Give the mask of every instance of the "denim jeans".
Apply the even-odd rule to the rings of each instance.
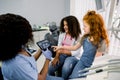
[[[64,78],[66,80],[68,78],[72,71],[77,62],[79,61],[76,57],[72,56],[71,57],[67,57],[65,60],[64,64],[62,68],[62,78]]]
[[[64,54],[61,54],[59,58],[59,64],[56,64],[56,66],[52,66],[52,65],[51,63],[48,70],[48,74],[52,76],[55,76],[55,72],[59,70],[58,69],[62,67],[64,63],[65,60],[68,56]]]
[[[86,72],[80,72],[79,74],[79,71],[84,69],[87,68],[89,68],[83,64],[85,63],[83,63],[80,59],[75,66],[70,76],[68,77],[71,79],[75,78],[79,78],[86,77],[81,75],[84,73]]]
[[[59,77],[51,76],[47,75],[46,80],[65,80],[63,78]]]

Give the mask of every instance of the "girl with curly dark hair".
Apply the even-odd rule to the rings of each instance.
[[[61,49],[56,52],[56,56],[55,57],[50,65],[48,73],[50,74],[48,75],[55,75],[56,71],[58,74],[57,76],[61,76],[65,79],[67,79],[69,75],[70,75],[72,70],[77,62],[80,58],[81,54],[80,53],[80,48],[74,51],[72,51],[65,49]],[[61,34],[59,35],[58,46],[68,46],[75,45],[80,38],[81,36],[81,32],[80,25],[78,20],[75,16],[69,15],[71,16],[67,16],[62,19],[60,25],[60,32]],[[70,66],[71,65],[73,66]]]

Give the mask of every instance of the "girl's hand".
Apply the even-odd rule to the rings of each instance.
[[[52,46],[53,50],[56,51],[62,48],[60,47],[62,46]]]
[[[52,62],[52,66],[56,66],[56,64],[59,64],[59,58],[54,58]]]

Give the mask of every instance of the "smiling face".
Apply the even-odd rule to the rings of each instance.
[[[90,26],[88,25],[89,24],[84,21],[83,22],[84,28],[83,27],[84,33],[85,34],[89,34],[90,32]]]
[[[62,22],[64,23],[64,29],[67,34],[69,30],[68,29],[68,25],[66,21]]]

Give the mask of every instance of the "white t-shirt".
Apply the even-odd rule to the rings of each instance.
[[[81,50],[82,48],[80,48],[74,51],[71,51],[71,56],[75,56],[77,59],[80,59],[81,56]],[[59,35],[59,39],[58,39],[58,46],[62,46],[63,45],[63,42],[66,36],[66,33],[62,33]],[[79,40],[75,40],[73,37],[72,39],[68,41],[69,43],[66,43],[67,46],[72,46],[72,45],[75,45]],[[69,43],[71,43],[69,44]],[[65,44],[65,43],[64,44]]]

